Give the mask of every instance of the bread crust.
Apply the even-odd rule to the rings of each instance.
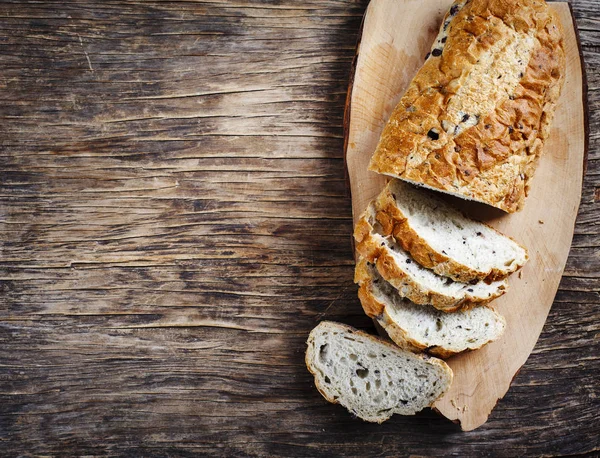
[[[395,177],[464,198],[485,203],[511,213],[521,209],[545,141],[547,137],[564,78],[565,62],[561,24],[557,15],[541,0],[462,0],[455,3],[442,24],[441,32],[446,34],[443,47],[434,49],[407,89],[385,127],[369,167],[373,171]],[[503,40],[512,40],[516,47],[530,45],[526,67],[511,66],[517,86],[507,85],[509,93],[494,92],[492,109],[480,109],[489,102],[471,103],[467,96],[463,105],[472,109],[465,112],[471,120],[455,127],[448,119],[453,97],[464,87],[469,76],[485,59],[486,53],[507,51],[493,46]]]
[[[319,327],[336,328],[359,335],[373,341],[388,347],[390,351],[397,352],[403,350],[396,345],[381,338],[356,329],[347,325],[335,322],[323,321],[311,331],[307,340],[307,349],[305,355],[305,363],[308,370],[313,376],[316,388],[327,401],[334,404],[339,404],[338,400],[328,395],[322,384],[319,374],[312,363],[315,356],[312,343],[314,339],[313,332]],[[440,367],[446,374],[449,380],[448,387],[452,384],[453,372],[443,360],[424,354],[413,353],[414,356],[433,365]],[[382,415],[381,417],[363,418],[363,420],[380,424],[389,419],[393,414],[393,412],[388,415]],[[429,407],[434,403],[432,402]],[[440,397],[444,394],[443,392]]]
[[[485,305],[506,292],[506,287],[500,288],[495,293],[484,299],[466,295],[460,300],[431,290],[415,281],[400,268],[386,246],[382,246],[373,236],[373,228],[368,219],[368,212],[372,208],[368,208],[356,225],[355,238],[356,242],[355,247],[359,254],[369,262],[375,264],[380,275],[393,286],[400,291],[400,294],[415,303],[422,305],[429,304],[444,312],[453,312],[463,308],[468,308],[477,305]],[[355,275],[355,281],[357,284],[359,280]]]
[[[414,260],[423,266],[432,270],[439,275],[449,277],[456,281],[465,283],[474,280],[481,280],[487,283],[503,279],[521,268],[528,260],[527,250],[511,238],[500,233],[490,226],[486,225],[490,229],[511,240],[522,248],[526,254],[525,261],[515,269],[500,269],[494,268],[484,271],[471,268],[433,249],[426,240],[421,237],[411,226],[406,216],[396,205],[396,197],[390,189],[389,183],[376,199],[376,218],[382,227],[384,234],[393,236],[397,243],[401,245],[404,250],[410,253]]]

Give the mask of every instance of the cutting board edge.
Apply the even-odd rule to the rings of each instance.
[[[559,4],[567,4],[572,22],[572,28],[574,32],[579,58],[582,82],[582,99],[583,117],[584,141],[582,181],[582,191],[586,172],[587,172],[587,167],[589,148],[589,140],[590,136],[589,123],[588,85],[588,83],[585,62],[582,49],[581,40],[574,14],[573,8],[571,3],[564,1],[561,2],[552,2]],[[580,205],[581,199],[580,200],[577,209],[578,211]],[[361,36],[362,34],[362,22],[361,24]]]

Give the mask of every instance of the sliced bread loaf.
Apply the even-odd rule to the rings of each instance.
[[[451,369],[442,360],[405,351],[379,338],[359,331],[349,326],[332,322],[322,322],[310,332],[307,343],[306,362],[308,370],[314,375],[316,387],[327,401],[341,404],[351,412],[365,421],[381,423],[396,413],[404,415],[412,415],[430,405],[449,388],[453,375]]]
[[[510,238],[490,227],[467,217],[431,192],[394,179],[390,181],[376,200],[377,221],[381,224],[384,235],[393,235],[396,241],[421,265],[431,269],[438,274],[449,277],[460,282],[468,282],[472,280],[494,281],[505,277],[523,266],[528,260],[527,250]]]
[[[357,264],[355,277],[360,287],[358,294],[366,314],[377,321],[393,341],[401,347],[411,351],[426,351],[431,354],[444,358],[463,351],[477,349],[496,339],[503,333],[505,326],[505,319],[487,306],[478,306],[471,309],[458,311],[454,313],[444,313],[428,305],[417,305],[399,296],[396,290],[380,276],[375,267],[361,258]]]
[[[500,296],[506,292],[508,286],[506,280],[496,281],[489,284],[482,281],[471,283],[454,282],[451,278],[443,277],[415,262],[408,252],[395,242],[392,236],[382,236],[382,228],[375,216],[375,207],[372,202],[357,224],[355,230],[356,248],[362,257],[375,264],[382,277],[398,290],[399,294],[417,304],[432,304],[435,308],[448,312],[452,312],[464,307],[470,307],[476,305],[483,305]]]

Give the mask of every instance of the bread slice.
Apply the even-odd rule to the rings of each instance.
[[[403,415],[412,415],[429,406],[449,388],[453,375],[451,370],[444,361],[424,355],[418,355],[401,349],[379,338],[359,331],[349,326],[332,322],[322,322],[310,332],[307,343],[306,362],[308,370],[314,375],[316,387],[327,401],[341,404],[351,412],[365,421],[381,423],[389,418],[395,413]]]
[[[445,312],[453,312],[463,307],[470,307],[476,305],[483,305],[500,296],[506,292],[508,286],[506,280],[500,280],[488,284],[482,281],[471,283],[456,282],[449,278],[441,276],[417,263],[402,247],[395,242],[392,236],[383,236],[381,225],[377,222],[374,203],[371,203],[357,224],[355,230],[356,248],[360,255],[371,263],[375,263],[382,277],[396,288],[401,296],[406,298],[419,305],[429,304]]]
[[[565,74],[565,53],[563,47],[562,28],[557,14],[542,0],[457,0],[452,6],[442,22],[438,36],[427,59],[410,84],[385,126],[369,166],[371,170],[464,198],[485,203],[509,212],[518,211],[522,206],[551,124]]]
[[[356,277],[360,286],[358,294],[364,310],[369,317],[376,319],[394,342],[401,347],[411,351],[424,351],[442,358],[447,358],[457,353],[477,349],[501,336],[505,327],[505,321],[503,317],[487,306],[478,306],[468,310],[461,310],[454,313],[444,313],[428,305],[417,305],[399,296],[396,290],[381,277],[373,265],[368,265],[366,260],[360,259],[356,267]]]
[[[419,264],[432,270],[440,275],[449,277],[460,282],[468,282],[474,280],[484,280],[488,282],[503,278],[522,267],[528,260],[527,250],[513,240],[485,224],[469,219],[456,209],[430,192],[410,185],[399,180],[391,180],[380,194],[376,201],[377,221],[381,224],[384,235],[393,235],[395,239]]]

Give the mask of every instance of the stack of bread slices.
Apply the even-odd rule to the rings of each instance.
[[[431,192],[398,180],[392,180],[369,206],[357,223],[354,234],[357,254],[355,281],[359,286],[358,294],[365,313],[379,325],[395,345],[340,324],[323,322],[312,331],[308,341],[307,366],[315,376],[317,388],[330,402],[339,402],[365,421],[383,422],[394,413],[412,414],[430,405],[446,391],[452,381],[452,371],[442,359],[464,351],[477,349],[501,336],[505,327],[505,319],[490,306],[490,302],[508,291],[507,277],[525,264],[528,258],[527,250],[507,236],[484,224],[471,219]]]
[[[508,290],[507,277],[522,267],[528,260],[527,249],[483,223],[472,220],[426,188],[494,206],[510,213],[520,210],[546,138],[564,75],[564,55],[560,23],[544,1],[456,0],[445,16],[432,50],[388,120],[368,168],[373,171],[393,178],[368,206],[355,226],[357,261],[355,275],[363,310],[393,342],[361,332],[339,323],[322,322],[309,334],[306,364],[325,399],[342,404],[361,419],[382,423],[394,413],[412,414],[434,403],[451,385],[453,373],[443,359],[467,350],[475,350],[502,336],[506,321],[489,304]]]
[[[528,258],[527,251],[515,241],[484,224],[470,219],[430,192],[394,179],[389,182],[376,200],[371,203],[356,225],[355,236],[358,258],[354,280],[359,284],[359,297],[366,313],[385,329],[393,341],[401,347],[419,351],[424,350],[444,358],[466,350],[476,349],[500,336],[504,328],[504,319],[488,306],[491,301],[506,292],[508,287],[506,277],[524,265]]]

